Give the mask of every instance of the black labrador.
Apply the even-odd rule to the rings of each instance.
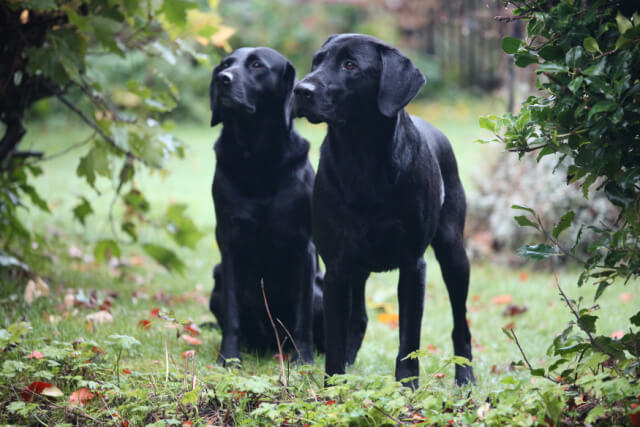
[[[313,237],[326,268],[324,279],[324,302],[326,369],[328,375],[345,373],[345,364],[353,363],[364,336],[367,322],[364,286],[369,273],[399,268],[398,296],[400,345],[396,363],[396,378],[415,388],[418,384],[418,360],[405,357],[419,348],[424,305],[426,264],[422,256],[430,243],[434,249],[448,290],[454,318],[453,341],[455,354],[471,360],[470,332],[466,320],[466,303],[469,281],[469,263],[463,244],[466,203],[453,151],[447,138],[433,126],[418,118],[409,116],[404,109],[425,82],[424,76],[409,59],[396,49],[371,36],[352,34],[331,35],[313,58],[311,72],[294,88],[296,113],[314,123],[326,122],[329,128],[323,144],[313,193],[312,210]],[[456,365],[456,383],[463,384],[475,381],[471,366]]]
[[[224,124],[215,146],[217,161],[212,188],[217,224],[216,237],[221,253],[221,263],[214,268],[214,287],[210,300],[210,308],[220,324],[222,335],[219,362],[240,358],[240,345],[260,352],[276,348],[275,335],[266,310],[261,287],[262,281],[273,319],[281,321],[292,335],[303,362],[312,363],[314,338],[320,350],[323,346],[321,279],[315,247],[311,240],[311,200],[314,172],[308,160],[309,143],[296,132],[291,123],[291,101],[296,72],[290,62],[275,50],[263,47],[236,49],[214,68],[210,87],[211,125]],[[286,333],[278,324],[278,332],[284,340]]]

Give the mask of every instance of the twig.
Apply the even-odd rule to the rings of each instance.
[[[534,146],[520,147],[516,148],[512,148],[507,151],[512,152],[530,152],[547,147],[550,144],[539,144],[541,145]]]
[[[56,153],[46,156],[41,157],[28,164],[33,164],[39,162],[51,160],[57,158],[66,154],[70,152],[75,149],[79,148],[85,145],[95,136],[96,132],[94,131],[84,140],[74,144]]]
[[[375,405],[371,405],[371,407],[375,409],[385,416],[390,419],[395,423],[401,425],[410,425],[413,423],[409,423],[401,420],[397,418],[386,412],[377,406]]]
[[[530,371],[533,371],[534,369],[530,363],[523,349],[520,344],[514,329],[512,328],[509,332],[509,333],[513,338],[523,358],[525,363]],[[558,381],[546,375],[543,375],[543,377],[552,382],[557,384],[559,382]]]
[[[274,332],[278,349],[279,355],[279,361],[281,373],[281,380],[285,389],[287,386],[287,382],[285,374],[284,363],[283,358],[284,360],[281,344],[275,323],[270,312],[269,306],[267,301],[266,292],[265,294],[263,279],[260,279],[260,284],[264,300],[266,310]]]
[[[518,16],[494,16],[494,20],[501,22],[510,22],[514,21],[519,20],[531,19],[532,16],[528,15],[522,15]]]
[[[560,294],[567,305],[570,309],[577,321],[578,326],[585,332],[589,339],[593,347],[594,347],[600,352],[607,355],[611,358],[615,360],[616,358],[614,355],[602,348],[594,338],[590,331],[586,327],[582,321],[580,315],[575,309],[573,305],[563,291],[559,283],[557,275],[555,276],[556,285]],[[615,363],[611,364],[611,365],[616,372],[620,377],[624,376]]]
[[[166,366],[165,373],[165,387],[168,383],[169,375],[169,356],[167,343],[166,334],[163,333],[164,342],[165,354],[165,368]]]
[[[278,317],[276,320],[280,325],[288,336],[292,343],[298,355],[299,360],[302,360],[302,356],[300,351],[291,334],[283,323]]]

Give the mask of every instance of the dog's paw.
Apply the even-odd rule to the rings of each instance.
[[[476,381],[474,376],[472,366],[464,366],[456,365],[455,381],[457,386],[475,385]]]

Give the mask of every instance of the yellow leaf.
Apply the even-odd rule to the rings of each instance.
[[[228,26],[220,25],[217,32],[211,36],[211,40],[213,44],[221,48],[228,48],[228,39],[235,34],[236,30],[233,28]]]

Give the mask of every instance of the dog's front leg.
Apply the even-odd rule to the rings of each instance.
[[[232,253],[222,257],[222,272],[221,276],[223,281],[222,297],[223,301],[222,314],[223,320],[219,322],[222,329],[222,342],[218,362],[228,366],[228,359],[240,359],[239,343],[240,335],[240,317],[238,301],[238,295],[240,286],[239,267]]]
[[[326,352],[325,371],[328,376],[345,373],[347,338],[347,330],[348,322],[351,316],[351,292],[349,286],[349,282],[346,274],[333,266],[328,265],[324,281],[324,297],[323,301],[324,311],[325,335],[325,350]]]
[[[293,337],[300,353],[301,362],[306,363],[313,363],[313,287],[316,273],[314,268],[315,260],[311,246],[304,253],[298,264],[297,273],[294,282],[297,292],[295,300],[296,313],[295,328],[293,332]]]
[[[400,267],[400,271],[398,289],[400,342],[399,351],[396,361],[396,380],[401,381],[406,378],[416,377],[403,383],[415,390],[418,386],[419,364],[418,359],[405,359],[408,354],[419,349],[422,317],[423,316],[426,274],[426,262],[421,258],[414,262]]]

